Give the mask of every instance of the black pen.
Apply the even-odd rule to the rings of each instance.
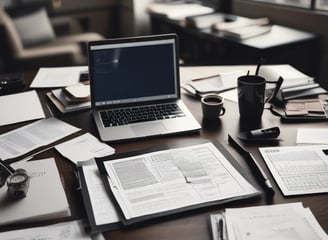
[[[265,173],[259,164],[258,164],[253,155],[244,148],[228,134],[228,140],[230,144],[244,156],[247,157],[247,162],[254,173],[257,179],[262,187],[265,191],[268,197],[272,197],[275,193],[270,182]]]

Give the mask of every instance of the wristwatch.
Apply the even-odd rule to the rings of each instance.
[[[14,198],[12,199],[17,199],[25,197],[28,191],[29,186],[30,182],[30,177],[24,169],[17,169],[14,173],[9,176],[7,180],[8,192],[9,197]]]

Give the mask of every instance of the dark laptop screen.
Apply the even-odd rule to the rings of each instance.
[[[105,41],[100,45],[89,45],[89,66],[91,85],[91,93],[94,106],[100,106],[133,103],[148,101],[168,99],[172,98],[175,99],[179,97],[178,90],[178,72],[176,51],[175,46],[176,42],[174,38],[164,39],[150,39],[139,40],[141,39],[134,41],[130,41],[119,40],[107,43]]]

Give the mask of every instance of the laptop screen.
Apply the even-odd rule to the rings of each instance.
[[[111,39],[103,41],[89,43],[89,67],[92,103],[95,107],[134,103],[172,99],[177,99],[179,96],[179,78],[176,43],[176,35],[164,35],[165,37],[154,36],[119,39]]]

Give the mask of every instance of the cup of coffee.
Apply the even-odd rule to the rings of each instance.
[[[245,120],[260,122],[262,116],[264,108],[265,96],[266,81],[263,77],[256,75],[245,75],[239,77],[237,85],[238,91],[238,100],[240,119]]]
[[[225,108],[223,107],[224,99],[225,98],[223,98],[217,94],[206,94],[208,95],[204,95],[201,99],[201,103],[203,115],[204,120],[205,119],[212,120],[217,119],[225,113]]]

